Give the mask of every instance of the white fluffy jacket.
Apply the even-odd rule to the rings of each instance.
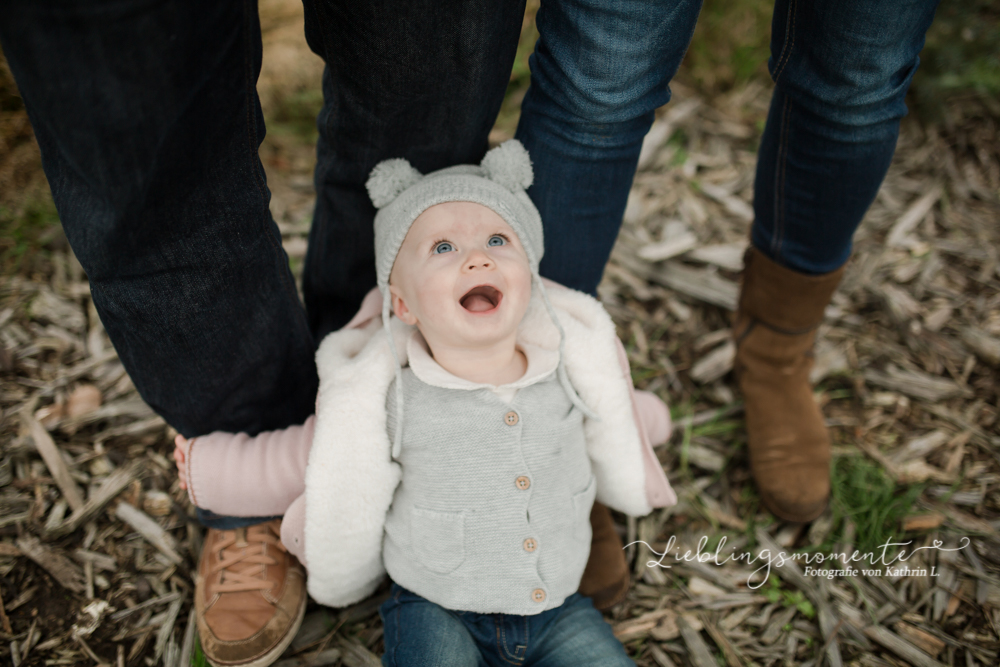
[[[386,396],[395,374],[395,365],[379,317],[362,327],[342,329],[325,337],[316,355],[320,381],[314,438],[306,470],[305,489],[305,555],[309,566],[308,589],[315,600],[330,606],[345,606],[369,596],[385,575],[381,557],[384,521],[402,473],[399,464],[393,461],[386,429]],[[584,294],[551,284],[546,291],[566,334],[564,363],[571,382],[584,403],[600,417],[585,420],[587,450],[597,484],[597,500],[614,509],[636,517],[647,514],[654,506],[674,505],[676,497],[639,428],[631,394],[631,380],[620,363],[614,323],[599,302]],[[554,351],[559,348],[559,334],[539,298],[535,295],[518,333],[523,341]],[[390,326],[401,363],[406,365],[406,342],[413,328],[393,319]]]

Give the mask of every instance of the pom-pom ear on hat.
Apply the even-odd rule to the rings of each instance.
[[[377,164],[372,171],[366,185],[371,200],[376,208],[382,208],[395,200],[398,195],[421,179],[423,175],[410,164],[405,158],[394,158],[385,160]]]
[[[527,189],[533,183],[533,172],[530,158],[528,152],[518,140],[512,139],[501,144],[487,152],[480,165],[486,177],[512,191]]]

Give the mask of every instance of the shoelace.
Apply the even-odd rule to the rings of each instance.
[[[208,594],[224,593],[271,589],[275,583],[265,580],[266,566],[277,564],[277,560],[267,553],[271,547],[283,553],[287,550],[265,524],[228,531],[210,547],[220,553],[219,562],[211,569],[208,587]],[[220,572],[221,576],[217,581],[214,575]]]

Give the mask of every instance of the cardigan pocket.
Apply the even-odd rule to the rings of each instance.
[[[411,536],[411,543],[419,565],[437,574],[447,574],[453,571],[465,560],[464,539],[464,515],[460,512],[443,512],[412,507],[411,512],[410,530]]]
[[[572,496],[572,500],[574,524],[574,536],[577,540],[585,541],[589,544],[592,537],[590,517],[592,508],[596,495],[596,478],[591,474],[589,483],[584,490],[577,493]]]

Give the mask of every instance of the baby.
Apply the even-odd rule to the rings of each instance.
[[[576,592],[591,548],[590,510],[595,499],[634,516],[677,501],[649,443],[667,439],[666,407],[654,396],[633,394],[626,360],[608,314],[592,297],[540,280],[537,267],[543,251],[542,221],[525,191],[532,181],[530,159],[520,143],[512,140],[488,152],[480,166],[464,165],[422,175],[403,160],[387,160],[374,168],[367,187],[378,212],[374,223],[378,287],[349,326],[326,337],[317,353],[320,384],[316,415],[302,426],[252,437],[217,433],[188,441],[178,435],[175,455],[184,485],[196,505],[220,514],[251,516],[282,514],[281,542],[307,566],[309,593],[321,603],[340,607],[371,595],[388,571],[393,587],[380,612],[384,623],[385,665],[633,665],[590,599]],[[223,468],[229,477],[258,480],[241,488],[215,477]]]

